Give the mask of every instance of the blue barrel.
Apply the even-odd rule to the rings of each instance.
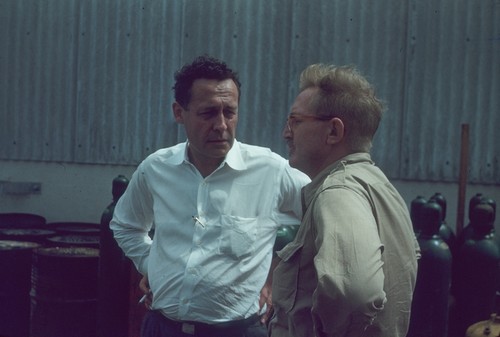
[[[57,233],[54,231],[44,229],[14,228],[7,228],[5,229],[0,229],[0,240],[4,240],[26,242],[34,242],[43,245],[45,244],[47,239]]]
[[[38,243],[2,240],[0,243],[0,268],[1,272],[0,283],[0,336],[17,337],[27,337],[29,334],[30,318],[30,299],[31,277],[32,255],[32,250],[41,246]]]
[[[101,232],[100,224],[84,222],[51,222],[46,226],[57,233],[47,239],[47,244],[52,247],[76,247],[99,248],[100,236],[100,230]]]
[[[55,231],[61,235],[77,235],[84,236],[82,235],[96,236],[100,236],[100,224],[96,223],[82,222],[51,222],[46,225],[46,228]]]
[[[96,337],[96,323],[98,276],[98,263],[99,253],[97,249],[80,247],[47,247],[33,250],[32,281],[30,294],[31,300],[31,316],[30,337]]]
[[[25,228],[43,228],[46,223],[46,219],[42,216],[36,214],[28,213],[0,213],[0,228],[12,228],[16,229]]]

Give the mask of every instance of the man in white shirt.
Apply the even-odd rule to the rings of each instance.
[[[240,84],[236,74],[221,61],[202,55],[175,74],[175,101],[172,106],[175,120],[186,128],[187,142],[157,151],[144,160],[133,175],[126,191],[116,206],[110,226],[120,246],[144,277],[143,287],[148,280],[152,297],[151,311],[146,315],[142,329],[142,337],[198,336],[217,337],[229,336],[234,337],[243,336],[247,328],[258,320],[258,316],[270,302],[270,282],[266,282],[270,269],[276,232],[280,225],[299,222],[301,215],[300,188],[309,182],[307,176],[290,167],[285,159],[267,149],[238,142],[235,137],[239,112]],[[154,223],[154,240],[147,236]]]

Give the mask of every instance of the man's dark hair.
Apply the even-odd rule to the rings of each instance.
[[[192,85],[195,80],[200,79],[213,79],[221,81],[228,79],[232,79],[237,86],[239,97],[241,93],[240,90],[241,84],[238,78],[238,74],[231,69],[222,61],[206,55],[197,57],[191,64],[184,65],[180,70],[175,73],[175,84],[173,88],[176,101],[185,109],[190,101],[192,92]]]

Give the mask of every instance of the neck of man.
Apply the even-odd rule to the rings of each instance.
[[[224,158],[215,158],[207,157],[199,158],[192,155],[190,151],[188,151],[188,154],[189,160],[196,168],[199,171],[203,178],[205,178],[214,172],[220,165],[223,162]]]

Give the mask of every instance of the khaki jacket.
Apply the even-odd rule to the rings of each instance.
[[[275,270],[273,280],[273,301],[275,315],[270,325],[271,337],[356,336],[385,337],[405,337],[408,329],[412,296],[416,279],[419,250],[405,202],[380,169],[375,166],[368,153],[356,153],[346,157],[327,168],[303,189],[304,216],[295,240],[277,254],[282,260]]]

